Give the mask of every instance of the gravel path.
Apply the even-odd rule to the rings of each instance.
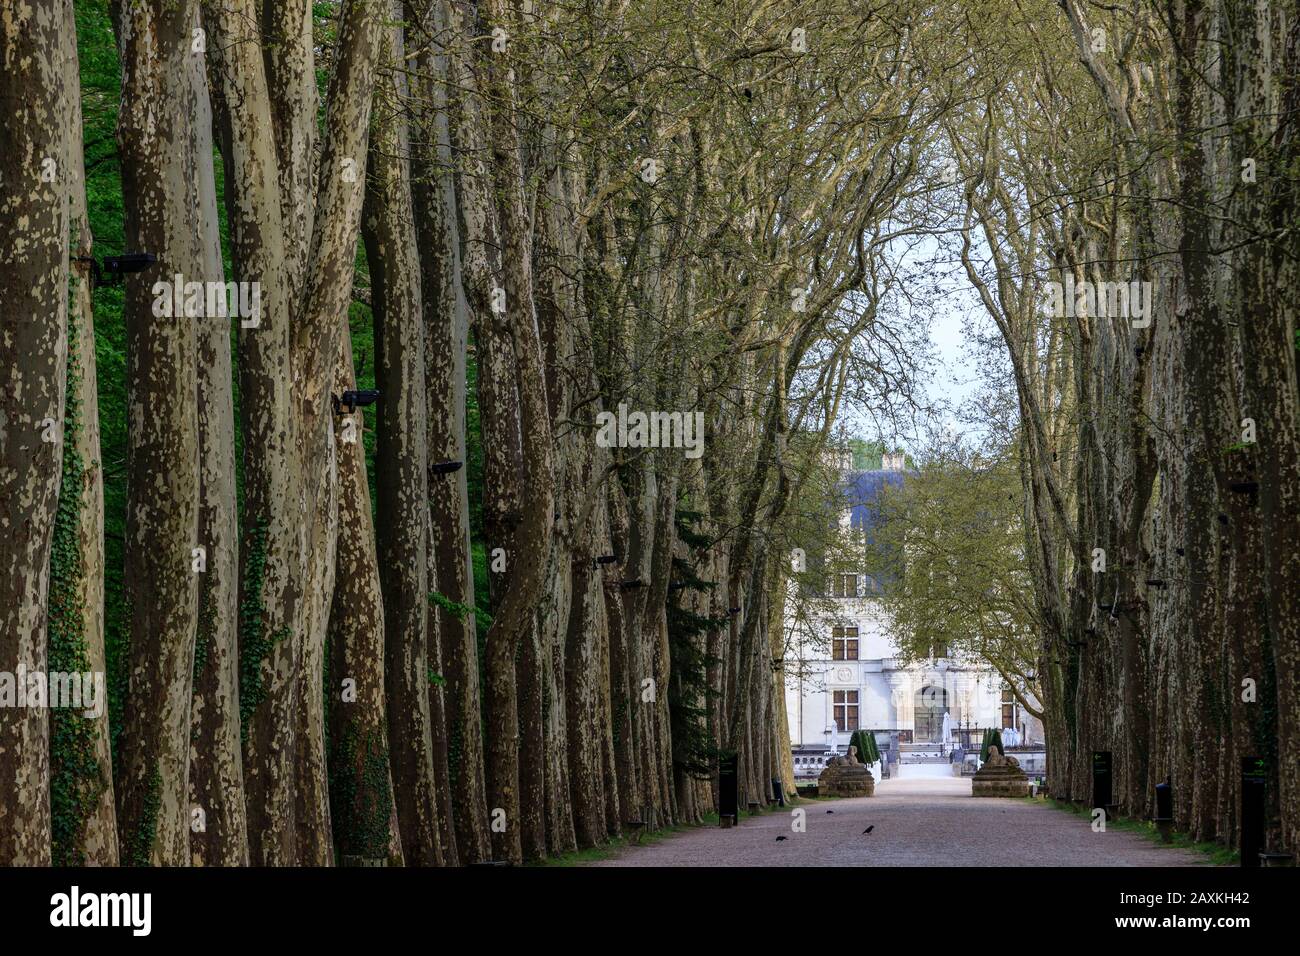
[[[1094,834],[1086,818],[1073,816],[1042,803],[1000,798],[971,798],[969,778],[891,779],[878,783],[875,797],[805,803],[807,832],[792,833],[790,811],[748,818],[736,829],[705,827],[672,835],[653,845],[626,848],[612,858],[590,864],[597,866],[926,866],[1171,866],[1204,865],[1204,857],[1193,851],[1160,846],[1137,834],[1115,830]],[[869,835],[861,832],[869,825],[875,827]]]

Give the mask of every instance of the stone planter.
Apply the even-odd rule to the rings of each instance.
[[[875,779],[871,771],[862,764],[827,766],[818,778],[818,793],[823,796],[842,797],[868,797],[874,795]]]
[[[1019,767],[1014,758],[1003,757],[996,747],[990,747],[989,759],[981,766],[972,779],[972,797],[1028,797],[1030,790],[1027,776]]]

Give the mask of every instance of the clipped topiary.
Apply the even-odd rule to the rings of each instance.
[[[985,733],[981,747],[981,752],[980,759],[982,763],[987,761],[990,746],[996,746],[1000,754],[1004,754],[1005,750],[999,729],[993,728],[989,728]]]
[[[868,731],[859,730],[854,732],[850,740],[850,746],[856,746],[858,759],[864,764],[870,765],[880,760],[880,754],[876,743],[874,734]]]

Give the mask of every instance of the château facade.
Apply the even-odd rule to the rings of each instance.
[[[891,632],[891,623],[879,600],[880,586],[869,574],[851,572],[831,575],[827,593],[833,608],[828,611],[817,610],[797,622],[789,610],[796,602],[787,600],[785,635],[786,708],[797,770],[807,755],[845,747],[852,732],[861,729],[889,735],[901,744],[933,744],[940,749],[944,742],[944,715],[948,715],[949,740],[959,737],[962,727],[1014,729],[1023,743],[1041,743],[1043,728],[1014,698],[996,670],[981,660],[954,656],[945,645],[935,645],[927,659],[905,661]],[[904,459],[900,453],[883,455],[883,469],[871,471],[844,471],[848,508],[840,517],[840,526],[858,533],[874,526],[878,496],[886,485],[898,486],[905,480]]]

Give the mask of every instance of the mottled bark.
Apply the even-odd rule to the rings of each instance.
[[[329,626],[329,676],[326,683],[330,736],[330,810],[339,865],[346,866],[402,865],[404,859],[396,821],[389,753],[385,671],[385,640],[383,603],[374,538],[363,441],[364,413],[360,408],[340,422],[337,451],[339,484],[337,573]],[[334,386],[341,392],[355,387],[350,335],[342,336]]]
[[[543,633],[541,621],[535,621],[533,626],[524,637],[519,657],[518,706],[520,730],[519,763],[520,822],[522,855],[525,860],[543,860],[547,853],[545,798],[546,747],[543,702],[545,676],[542,657]],[[553,585],[556,581],[552,575],[549,580]]]
[[[0,316],[0,365],[13,384],[0,398],[0,599],[0,670],[12,675],[46,669],[46,612],[51,546],[61,475],[68,325],[68,167],[76,90],[75,41],[67,30],[66,3],[0,5],[0,55],[7,93],[0,104],[0,212],[6,225],[0,232],[0,296],[6,305]],[[49,865],[49,721],[45,707],[0,708],[0,865]]]
[[[70,205],[69,231],[74,268],[70,271],[67,390],[62,437],[63,472],[50,571],[48,627],[50,672],[105,674],[104,617],[103,468],[101,459],[91,269],[88,260],[94,250],[86,204],[80,101],[74,97],[66,180]],[[118,865],[118,855],[107,699],[97,699],[98,717],[76,709],[55,709],[50,711],[50,761],[52,818],[51,837],[52,862],[56,865]],[[70,4],[64,9],[68,34],[75,34],[73,10]],[[75,57],[67,63],[70,78],[78,75]]]
[[[286,260],[275,143],[265,132],[273,124],[256,4],[249,0],[205,0],[204,23],[209,32],[208,55],[217,95],[234,279],[259,284],[263,294],[257,325],[239,324],[239,364],[243,450],[243,511],[241,519],[239,654],[241,732],[250,860],[257,865],[289,864],[294,858],[292,819],[293,752],[295,732],[293,683],[300,659],[293,624],[299,594],[300,526],[296,512],[298,472],[294,460],[295,409],[289,395],[293,381],[289,342],[293,302]]]
[[[447,56],[428,43],[414,53],[429,88],[417,83],[412,187],[421,262],[425,337],[428,457],[431,468],[447,462],[462,463],[454,472],[431,471],[429,478],[429,586],[462,610],[449,612],[435,602],[430,604],[430,646],[440,653],[445,687],[430,690],[444,701],[449,792],[457,855],[461,862],[477,862],[488,858],[489,844],[483,772],[483,750],[473,570],[471,562],[465,424],[466,374],[469,310],[463,289],[456,190],[445,87],[449,69]],[[449,17],[445,1],[429,3],[432,30],[446,30]]]
[[[364,174],[379,28],[379,10],[370,2],[351,0],[342,6],[315,186],[316,202],[309,254],[302,283],[301,307],[291,333],[292,365],[300,417],[296,434],[296,464],[302,479],[298,519],[306,533],[298,589],[306,597],[295,606],[294,635],[300,637],[300,665],[292,691],[300,716],[294,759],[298,803],[297,853],[311,847],[318,859],[333,859],[328,846],[332,841],[324,763],[324,713],[318,703],[323,674],[325,631],[334,575],[336,500],[327,495],[334,468],[334,419],[330,397],[339,342],[351,297],[354,267],[364,193]]]
[[[208,280],[199,219],[199,155],[211,139],[197,124],[196,92],[204,83],[201,61],[190,52],[191,32],[197,23],[197,2],[177,4],[145,3],[123,7],[118,27],[123,77],[118,139],[122,162],[126,242],[130,248],[158,256],[158,268],[126,279],[128,431],[125,579],[130,617],[129,686],[126,699],[117,798],[122,863],[132,865],[184,865],[190,863],[189,767],[191,700],[199,584],[206,571],[198,524],[200,478],[196,389],[197,345],[193,313],[175,307],[180,295],[173,284]],[[168,307],[155,315],[156,297]]]
[[[255,14],[251,26],[262,25],[260,50],[270,95],[271,123],[261,134],[270,134],[276,152],[284,252],[290,284],[286,290],[291,302],[300,303],[314,232],[316,199],[319,95],[316,81],[314,7],[310,0],[277,0],[252,7],[249,12]],[[357,167],[364,165],[357,155]],[[327,365],[332,359],[332,353],[326,357]]]
[[[193,865],[247,865],[249,857],[240,736],[238,648],[237,644],[239,543],[236,508],[234,422],[232,384],[231,325],[240,318],[218,312],[196,320],[200,498],[199,536],[206,551],[207,570],[200,580],[191,713],[190,758],[190,860]],[[218,282],[224,279],[216,201],[211,112],[206,76],[193,71],[196,134],[200,143],[197,158],[200,242],[205,275]]]
[[[493,622],[486,637],[487,790],[495,859],[522,860],[519,823],[518,756],[519,736],[515,660],[519,645],[532,625],[533,608],[543,586],[553,508],[554,473],[551,432],[532,294],[529,224],[523,198],[513,77],[503,57],[495,60],[481,41],[483,63],[462,48],[457,55],[461,92],[459,143],[478,166],[462,179],[466,233],[465,283],[482,358],[479,374],[485,457],[485,536],[490,555],[503,559],[506,567],[494,581]],[[489,256],[494,246],[492,187],[501,198],[502,280],[498,286]],[[478,31],[471,17],[461,10],[456,28],[462,44]],[[490,182],[482,172],[483,142],[490,140],[493,176]],[[504,5],[489,5],[488,16],[496,23],[508,22]],[[488,128],[480,97],[493,102]],[[496,289],[504,289],[505,311],[495,311],[502,298]],[[521,490],[529,489],[529,502],[525,508]]]
[[[411,203],[408,136],[403,112],[407,89],[404,75],[391,67],[404,61],[403,31],[399,25],[387,27],[381,46],[384,62],[391,65],[377,84],[363,230],[370,274],[375,327],[377,382],[380,392],[376,462],[378,506],[378,554],[385,615],[386,678],[390,705],[388,712],[395,797],[405,856],[410,865],[443,865],[433,749],[434,728],[430,711],[431,664],[428,649],[427,497],[428,477],[424,336],[419,265]],[[400,21],[400,6],[390,4],[390,17]]]

